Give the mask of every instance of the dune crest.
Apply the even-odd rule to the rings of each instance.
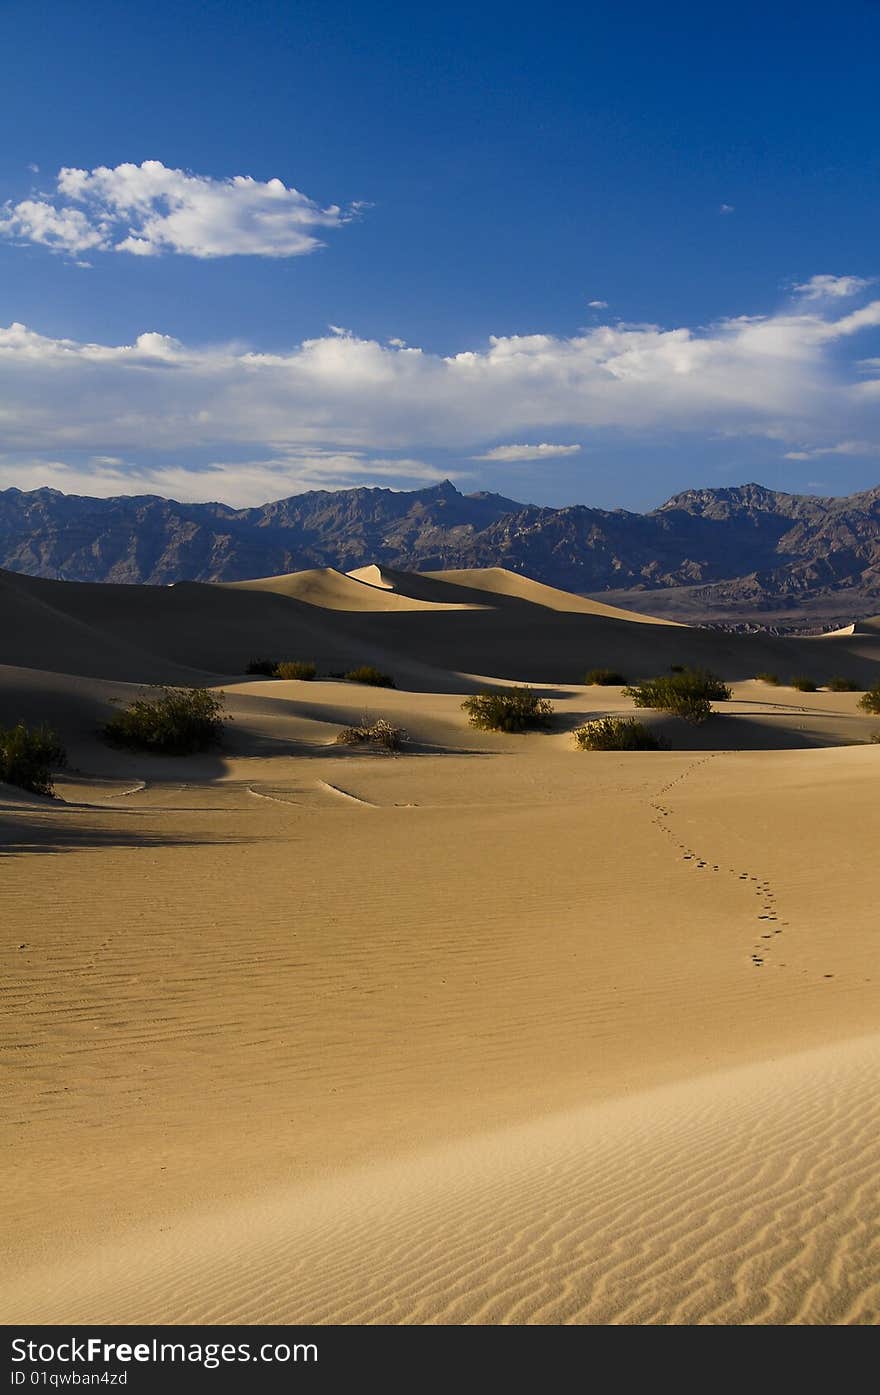
[[[864,635],[876,636],[880,635],[880,615],[856,621],[841,628],[825,633],[822,638],[842,637]]]
[[[626,610],[546,585],[519,573],[500,567],[481,569],[455,569],[409,573],[378,565],[371,565],[350,571],[347,575],[377,587],[416,599],[440,603],[446,595],[473,593],[477,602],[488,606],[520,601],[558,612],[595,616],[646,624],[681,627],[678,623]]]
[[[350,573],[342,573],[332,568],[299,571],[279,576],[222,584],[230,589],[266,592],[299,600],[311,605],[330,610],[354,612],[415,611],[430,609],[461,609],[454,603],[434,605],[374,584],[369,578]]]

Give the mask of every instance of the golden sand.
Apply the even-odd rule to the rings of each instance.
[[[866,744],[880,722],[859,711],[857,694],[804,694],[754,681],[760,670],[877,676],[880,636],[870,629],[802,641],[721,635],[632,618],[501,571],[416,577],[369,569],[352,577],[324,571],[227,587],[85,587],[0,575],[0,720],[51,719],[67,742],[71,765],[52,802],[0,787],[4,1232],[0,1309],[7,1321],[692,1322],[875,1323],[879,1308],[877,1058],[880,1027],[876,850],[880,746]],[[734,702],[703,729],[660,723],[679,750],[625,754],[576,752],[569,733],[585,717],[632,708],[619,689],[584,688],[577,674],[600,665],[646,674],[676,662],[709,662],[734,683]],[[207,681],[226,692],[232,721],[223,751],[183,760],[110,751],[95,734],[112,707],[152,681]],[[483,676],[542,683],[557,711],[551,731],[524,737],[473,732],[459,707]],[[228,677],[258,654],[317,660],[324,671],[368,660],[394,672],[398,690]],[[335,746],[338,730],[366,713],[401,723],[413,739],[397,759]]]

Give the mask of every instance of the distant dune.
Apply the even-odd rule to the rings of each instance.
[[[782,639],[766,635],[731,635],[658,621],[562,592],[501,569],[418,574],[395,573],[384,568],[378,574],[349,576],[327,569],[228,585],[184,583],[169,587],[144,587],[58,582],[0,572],[0,613],[4,634],[0,657],[9,664],[133,681],[179,680],[182,669],[219,677],[243,672],[249,659],[264,655],[314,659],[326,672],[340,671],[366,661],[398,669],[403,682],[418,690],[432,691],[445,673],[486,674],[517,681],[577,683],[589,667],[608,666],[636,676],[667,668],[670,662],[704,664],[723,670],[729,678],[744,679],[763,671],[826,677],[827,655],[813,640]],[[860,679],[877,659],[878,632],[871,622],[860,622],[846,642],[835,646],[835,672]]]
[[[237,589],[267,592],[300,600],[308,604],[331,610],[356,612],[415,611],[433,608],[446,610],[462,608],[454,602],[441,602],[437,604],[415,598],[403,592],[399,594],[386,585],[372,583],[370,576],[361,576],[356,573],[342,574],[331,567],[292,573],[285,576],[265,578],[226,584]],[[379,572],[374,568],[364,568],[364,572]]]
[[[875,636],[880,634],[880,616],[856,621],[851,624],[829,633],[827,637],[858,635],[866,635]]]
[[[432,572],[408,573],[371,565],[349,573],[351,577],[406,596],[440,600],[446,595],[489,593],[485,603],[498,605],[505,600],[521,601],[556,611],[655,624],[671,624],[676,623],[628,611],[551,587],[500,567],[483,569],[463,569]]]

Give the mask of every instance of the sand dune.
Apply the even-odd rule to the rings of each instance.
[[[42,1264],[22,1277],[8,1319],[50,1322],[60,1305],[73,1322],[163,1322],[171,1292],[179,1315],[191,1323],[286,1323],[876,1324],[880,1315],[880,1285],[874,1239],[880,1219],[880,1111],[875,1084],[880,1058],[880,1037],[695,1080],[473,1139],[299,1190],[278,1190],[256,1201],[188,1215],[172,1233],[155,1228],[132,1231],[59,1269]]]
[[[353,573],[344,574],[332,568],[299,571],[287,575],[225,584],[232,589],[255,590],[298,599],[310,605],[332,610],[355,612],[378,611],[416,611],[435,607],[433,603],[398,593],[385,586],[372,584],[368,577]],[[445,610],[461,608],[454,603],[438,604],[436,608]]]
[[[482,569],[465,569],[412,573],[373,565],[350,571],[347,575],[380,589],[430,603],[442,603],[445,597],[467,595],[472,599],[462,604],[490,606],[519,601],[566,613],[599,616],[638,623],[668,625],[676,623],[625,610],[548,586],[501,567]]]
[[[873,636],[880,635],[880,616],[863,619],[841,628],[827,633],[821,638],[828,638],[843,637],[855,635],[866,635]]]
[[[503,597],[545,607],[551,610],[624,620],[639,624],[675,625],[675,622],[625,610],[554,588],[503,568],[486,568],[424,573],[441,583],[490,593],[494,599]]]
[[[672,662],[706,664],[739,681],[761,672],[804,673],[820,681],[828,676],[829,646],[821,641],[728,634],[650,621],[537,584],[498,568],[485,575],[472,571],[412,577],[397,573],[400,593],[334,572],[311,572],[262,582],[218,586],[184,583],[169,588],[58,582],[3,574],[0,598],[6,620],[0,643],[0,662],[91,676],[146,682],[183,681],[181,670],[215,677],[242,673],[250,657],[312,658],[327,674],[370,662],[394,673],[400,685],[427,692],[449,689],[448,674],[482,674],[508,681],[577,684],[588,667],[614,667],[633,677],[664,670]],[[869,630],[834,640],[834,671],[862,682],[880,660],[880,635]]]
[[[878,673],[880,639],[872,633],[804,642],[733,636],[558,608],[503,581],[414,579],[416,609],[386,608],[380,582],[322,573],[255,586],[96,587],[1,577],[0,720],[51,720],[71,752],[54,802],[0,787],[0,870],[3,898],[1,1053],[9,1064],[3,1107],[5,1269],[0,1276],[0,1307],[7,1321],[876,1322],[878,1309],[876,1067],[880,1012],[875,865],[880,721],[858,710],[858,693],[803,693],[754,681],[759,670]],[[696,730],[649,713],[674,749],[632,754],[575,752],[570,730],[587,717],[633,710],[621,690],[583,687],[588,663],[656,672],[685,657],[709,662],[735,685],[726,713]],[[203,682],[225,691],[231,720],[223,748],[186,760],[110,750],[97,733],[113,706],[157,680]],[[531,675],[555,704],[550,731],[525,737],[474,731],[463,722],[461,698],[481,683]],[[244,678],[228,660],[263,652],[337,663],[381,658],[399,680],[396,690]],[[335,745],[337,732],[367,712],[408,728],[411,754],[392,759]],[[348,610],[350,586],[370,604]],[[466,608],[439,610],[438,593]]]

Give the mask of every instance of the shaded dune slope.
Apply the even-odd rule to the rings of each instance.
[[[138,682],[181,681],[181,669],[217,678],[242,672],[250,657],[313,658],[324,672],[340,671],[368,661],[390,670],[400,685],[423,691],[448,691],[452,674],[476,674],[537,683],[578,683],[589,666],[612,666],[633,677],[664,670],[672,663],[707,664],[735,681],[769,669],[785,677],[802,671],[820,681],[828,676],[829,656],[827,641],[735,635],[644,620],[538,584],[499,569],[418,576],[381,572],[385,585],[322,571],[237,586],[184,583],[166,588],[61,582],[0,573],[3,624],[0,662]],[[880,660],[880,635],[863,624],[858,633],[834,639],[833,671],[862,680]]]

